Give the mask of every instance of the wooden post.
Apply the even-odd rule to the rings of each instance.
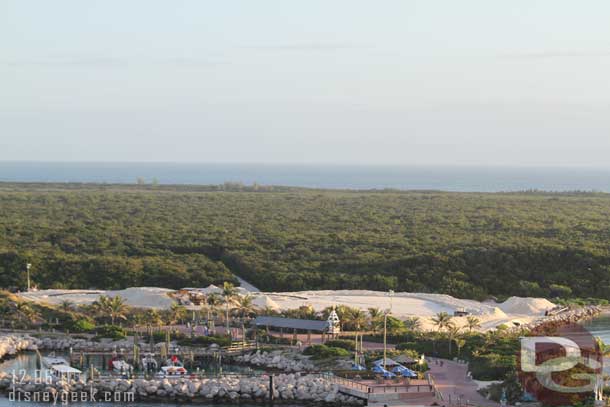
[[[311,345],[311,330],[308,330],[307,333],[307,344],[310,345]]]
[[[284,338],[283,332],[283,328],[280,328],[280,338],[284,339],[282,338]]]
[[[269,399],[272,403],[274,399],[274,391],[273,378],[273,374],[270,374],[269,379]]]

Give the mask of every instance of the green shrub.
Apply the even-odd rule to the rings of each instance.
[[[206,347],[212,344],[216,344],[221,347],[230,346],[232,342],[231,338],[227,336],[198,336],[191,338],[189,337],[178,340],[178,344],[181,346],[197,346]]]
[[[106,325],[98,327],[96,330],[98,338],[110,338],[114,340],[118,340],[126,338],[127,334],[125,330],[119,326],[111,325]]]
[[[509,372],[514,370],[516,362],[515,355],[502,355],[495,353],[491,353],[473,358],[469,361],[469,367],[473,377],[477,380],[489,381],[490,380],[501,380],[506,378]]]
[[[310,356],[315,359],[322,359],[334,357],[345,357],[350,356],[350,352],[346,349],[335,347],[331,347],[324,345],[312,345],[305,349],[303,353]]]
[[[355,342],[353,341],[341,339],[337,339],[335,340],[331,340],[326,342],[325,345],[329,347],[335,347],[344,349],[350,351],[354,351],[355,349]]]
[[[153,341],[157,343],[160,342],[165,342],[167,337],[167,333],[164,331],[159,331],[157,332],[153,332]],[[188,337],[184,334],[180,332],[176,331],[172,331],[171,333],[170,331],[170,340],[174,340],[179,341],[187,338]],[[149,334],[148,336],[147,334],[145,339],[150,340]]]
[[[79,333],[91,332],[91,331],[95,330],[96,327],[94,323],[84,317],[73,322],[70,328],[71,331]]]

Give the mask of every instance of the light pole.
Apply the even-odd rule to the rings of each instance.
[[[29,292],[31,288],[31,284],[30,273],[31,263],[27,263],[26,265],[27,273],[27,291]]]
[[[389,296],[390,300],[390,308],[384,314],[384,348],[383,361],[383,365],[384,369],[386,369],[387,349],[387,317],[390,312],[391,314],[392,308],[392,297],[394,293],[394,291],[393,290],[389,290],[387,295]]]

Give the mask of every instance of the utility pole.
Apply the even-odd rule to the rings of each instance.
[[[390,299],[390,308],[384,314],[384,346],[383,361],[383,365],[384,369],[386,369],[387,349],[387,318],[389,313],[391,313],[392,309],[392,296],[394,295],[394,291],[389,289],[388,294],[388,295]]]
[[[387,310],[384,314],[384,346],[383,361],[383,365],[384,371],[386,368],[387,346],[387,317],[388,313]]]
[[[27,273],[27,291],[29,292],[31,288],[31,284],[30,273],[31,263],[27,263],[26,265]]]
[[[225,314],[226,322],[226,335],[229,335],[231,338],[232,339],[231,331],[230,330],[229,311],[229,304],[228,299],[227,297],[226,308],[226,316]]]

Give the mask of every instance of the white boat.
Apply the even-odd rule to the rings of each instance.
[[[147,353],[143,359],[142,357],[142,369],[145,371],[156,371],[158,367],[157,361],[156,360],[152,354],[148,353],[148,355]]]
[[[175,355],[165,362],[165,365],[161,367],[161,371],[156,376],[163,377],[180,377],[188,375],[188,371],[184,367],[182,363]]]
[[[113,371],[117,372],[118,373],[127,373],[131,371],[132,370],[132,366],[124,360],[122,359],[116,359],[111,362]]]
[[[70,366],[66,364],[57,364],[49,367],[52,376],[58,379],[65,380],[80,380],[82,373],[81,371]]]
[[[65,358],[56,356],[54,352],[50,354],[42,357],[42,365],[45,367],[50,369],[51,367],[55,366],[64,365],[69,366],[68,362]]]
[[[160,371],[157,374],[158,377],[168,378],[175,377],[183,377],[189,374],[188,373],[188,372],[184,367],[180,366],[162,366]]]

